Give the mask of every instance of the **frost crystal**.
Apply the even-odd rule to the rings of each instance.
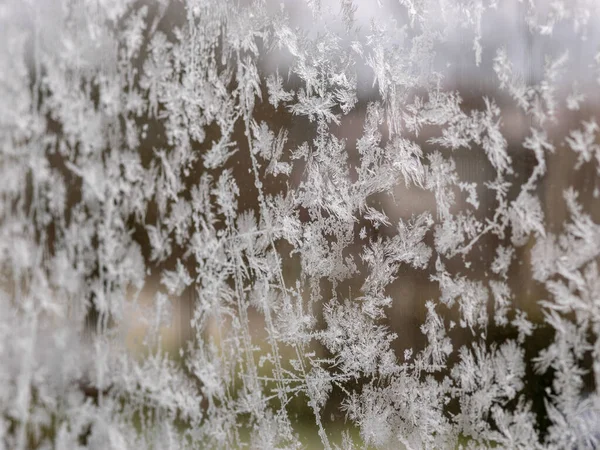
[[[594,0],[379,0],[138,0],[6,0],[0,8],[0,449],[252,448],[268,449],[439,448],[600,448],[600,160],[597,31],[600,26],[600,3]]]

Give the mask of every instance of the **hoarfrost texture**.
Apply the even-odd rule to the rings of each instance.
[[[599,43],[600,5],[597,1],[493,0],[296,1],[245,0],[7,0],[0,5],[0,449],[253,448],[266,449],[441,448],[596,448],[600,443],[600,236]]]

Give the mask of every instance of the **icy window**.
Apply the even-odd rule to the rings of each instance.
[[[261,449],[598,448],[600,437],[600,6],[597,0],[6,0],[0,3],[0,449],[252,448]]]

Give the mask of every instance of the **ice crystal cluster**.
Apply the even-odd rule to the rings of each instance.
[[[597,448],[600,444],[600,112],[600,2],[593,0],[7,0],[0,3],[0,449],[154,449],[205,448],[300,449]]]

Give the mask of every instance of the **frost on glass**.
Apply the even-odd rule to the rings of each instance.
[[[10,0],[0,3],[0,449],[352,448],[596,448],[600,443],[600,129],[598,122],[600,4],[595,0],[293,0],[77,0]]]

